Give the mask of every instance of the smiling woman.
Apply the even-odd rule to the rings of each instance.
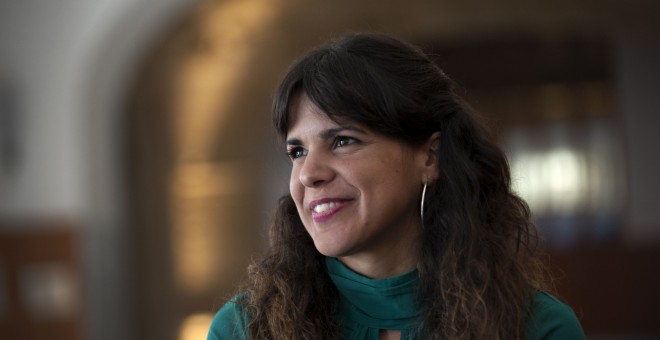
[[[397,140],[374,133],[364,126],[348,121],[339,123],[332,120],[315,106],[305,94],[297,94],[291,109],[290,126],[287,136],[288,152],[293,162],[290,184],[290,192],[305,227],[313,240],[317,250],[323,255],[340,258],[342,262],[360,274],[373,278],[383,278],[405,273],[415,267],[416,255],[412,251],[420,234],[421,220],[417,209],[419,197],[423,184],[437,177],[435,152],[438,142],[437,134],[431,140],[435,142],[418,147],[412,147]]]
[[[529,339],[584,339],[580,324],[570,308],[547,293],[542,268],[535,254],[535,232],[526,203],[511,192],[509,169],[504,155],[474,114],[468,111],[454,92],[451,80],[418,48],[387,36],[371,34],[353,34],[311,51],[295,63],[284,78],[273,100],[274,125],[286,143],[291,162],[290,194],[283,197],[270,230],[271,252],[250,267],[250,280],[236,297],[218,312],[209,331],[209,339]]]

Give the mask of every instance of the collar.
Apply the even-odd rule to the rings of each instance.
[[[422,309],[417,301],[417,289],[419,281],[417,270],[398,276],[382,279],[370,279],[354,272],[345,266],[337,258],[326,257],[326,263],[330,277],[340,293],[337,314],[340,322],[350,320],[371,328],[382,329],[410,329],[417,328],[421,320]]]

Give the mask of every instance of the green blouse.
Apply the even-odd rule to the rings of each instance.
[[[416,302],[416,289],[418,281],[417,271],[390,278],[374,280],[355,273],[333,258],[327,258],[326,263],[330,276],[340,293],[340,299],[335,317],[341,329],[345,339],[377,340],[381,329],[401,330],[401,339],[414,339],[416,331],[421,321],[422,311]],[[578,320],[570,307],[545,292],[539,292],[535,295],[533,316],[528,327],[528,339],[561,340],[584,339],[584,334]],[[215,317],[208,334],[208,340],[233,339],[247,339],[247,317],[234,298],[222,307]]]

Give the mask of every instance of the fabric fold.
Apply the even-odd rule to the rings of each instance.
[[[416,293],[419,282],[417,269],[402,275],[384,279],[370,279],[352,271],[335,258],[327,257],[326,263],[330,277],[340,293],[340,300],[337,307],[336,318],[347,334],[343,335],[348,339],[378,339],[379,331],[383,329],[394,330],[401,330],[401,339],[413,339],[418,326],[421,320],[422,309],[418,302]]]

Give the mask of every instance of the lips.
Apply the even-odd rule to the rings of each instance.
[[[352,200],[348,199],[330,198],[325,198],[310,202],[309,207],[312,213],[312,217],[315,222],[320,223],[327,221],[333,217],[337,213],[349,204]]]

